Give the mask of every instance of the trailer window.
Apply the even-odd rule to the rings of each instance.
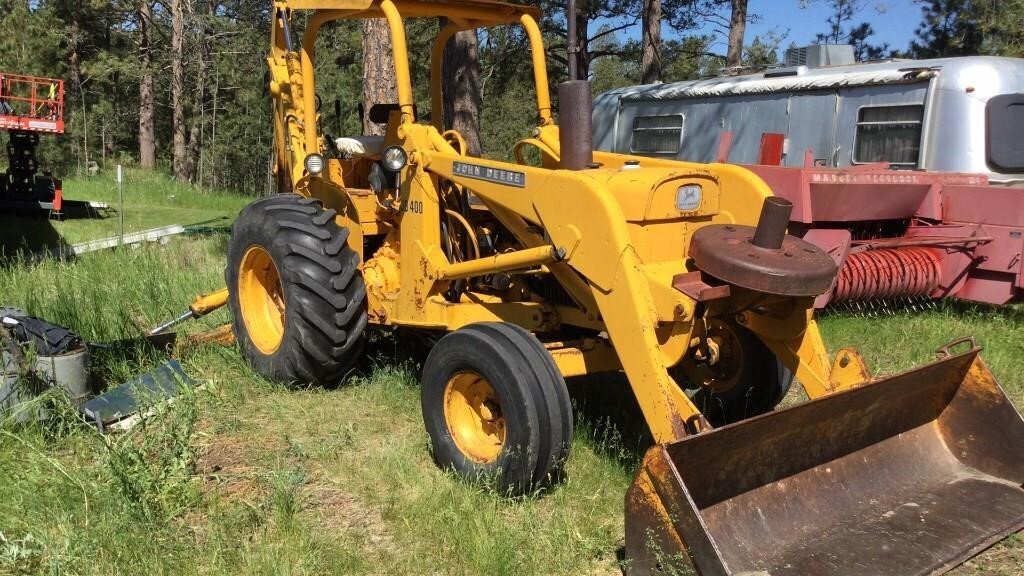
[[[996,171],[1004,173],[1024,172],[1024,94],[1005,94],[991,98],[986,106],[987,128],[987,158],[989,166]]]
[[[861,107],[859,111],[854,148],[854,163],[886,162],[890,164],[916,166],[919,158],[923,111],[923,105]]]
[[[678,154],[682,138],[683,124],[683,117],[680,113],[671,115],[651,116],[639,116],[634,119],[630,150],[634,153],[645,154]]]

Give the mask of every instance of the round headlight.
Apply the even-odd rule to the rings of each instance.
[[[400,146],[389,146],[382,152],[382,163],[384,168],[392,172],[400,171],[406,165],[408,158],[404,149]]]
[[[306,171],[311,175],[318,175],[323,172],[325,164],[324,157],[316,152],[305,157],[304,164]]]
[[[675,203],[678,210],[684,212],[693,211],[699,208],[702,198],[702,190],[700,184],[686,184],[678,188],[676,194]]]

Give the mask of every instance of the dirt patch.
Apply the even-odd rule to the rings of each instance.
[[[624,572],[619,562],[618,554],[603,554],[595,559],[594,563],[584,574],[587,576],[622,576]],[[619,542],[620,547],[616,552],[622,551],[623,542]]]
[[[262,438],[258,444],[253,439],[232,435],[217,435],[209,438],[208,442],[200,447],[195,471],[203,479],[203,489],[205,493],[216,492],[230,500],[243,500],[252,502],[263,498],[266,494],[266,488],[259,478],[259,469],[249,464],[257,452],[268,453],[283,451],[285,447],[279,440]]]
[[[365,540],[364,545],[377,553],[397,550],[396,545],[379,510],[329,482],[322,479],[313,478],[303,487],[302,494],[303,508],[309,515],[312,529],[328,534],[350,533],[362,536]]]

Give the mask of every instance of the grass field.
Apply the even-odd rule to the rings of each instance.
[[[154,173],[129,169],[124,172],[123,194],[124,210],[120,211],[124,222],[124,233],[174,224],[186,225],[212,220],[211,225],[226,225],[245,202],[243,198],[228,194],[196,190]],[[63,221],[49,221],[45,212],[29,217],[0,214],[0,246],[7,255],[20,250],[36,251],[45,246],[53,247],[59,244],[71,244],[120,234],[120,218],[113,210],[97,218],[69,218]],[[112,171],[89,179],[64,181],[64,199],[102,202],[116,211],[120,204],[117,184]]]
[[[60,410],[45,424],[24,428],[7,421],[0,425],[0,574],[489,574],[618,574],[622,533],[622,501],[642,447],[603,416],[581,408],[566,482],[542,494],[511,502],[461,482],[433,466],[420,416],[416,366],[396,362],[385,340],[346,384],[336,389],[291,389],[262,380],[248,369],[235,350],[210,346],[189,349],[181,358],[189,373],[206,384],[203,391],[182,400],[128,435],[102,437]],[[137,325],[151,325],[182,310],[194,294],[221,286],[226,235],[180,239],[166,245],[95,253],[69,263],[48,261],[32,266],[0,265],[0,294],[5,302],[77,329],[90,341],[110,341],[138,335]],[[984,356],[1020,408],[1024,403],[1024,308],[999,309],[946,303],[923,313],[877,317],[833,313],[821,321],[829,346],[859,346],[879,374],[901,369],[931,358],[934,348],[955,336],[974,333],[985,348]],[[146,227],[233,214],[242,200],[179,190],[167,205],[165,184],[153,185],[141,200],[165,208],[163,221],[148,213],[136,222]],[[96,358],[96,380],[112,385],[159,363],[163,357],[143,347],[107,351]],[[1018,575],[1024,562],[1024,544],[1018,534],[959,568],[954,574]],[[91,220],[59,223],[61,233],[77,241],[109,232]],[[225,310],[186,328],[194,332],[227,320]]]

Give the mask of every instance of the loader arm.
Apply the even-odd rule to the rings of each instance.
[[[559,172],[473,158],[471,168],[466,167],[469,160],[453,153],[429,152],[422,155],[424,167],[429,172],[469,188],[488,205],[508,212],[543,228],[564,262],[585,281],[654,437],[660,442],[672,442],[705,427],[700,421],[700,413],[670,376],[661,356],[654,328],[657,322],[649,284],[631,242],[620,207],[606,192],[586,177],[570,172]],[[464,174],[477,168],[499,174],[518,172],[526,183],[522,186],[499,184]],[[530,242],[530,238],[519,238],[522,243]]]
[[[671,442],[710,427],[670,374],[655,330],[660,320],[652,296],[654,288],[632,243],[623,212],[616,199],[591,178],[578,172],[556,171],[466,157],[447,151],[432,151],[421,154],[426,171],[472,189],[494,212],[508,212],[544,229],[550,242],[576,274],[585,281],[656,441]],[[809,397],[815,398],[835,389],[860,383],[864,380],[850,377],[844,382],[831,383],[826,350],[810,313],[812,302],[807,300],[805,307],[784,307],[785,318],[768,321],[752,315],[751,322],[757,326],[755,330],[804,384]],[[681,331],[688,331],[695,311],[694,303],[679,293],[673,321]],[[487,173],[518,182],[514,186],[485,180]],[[519,238],[527,246],[531,238]]]

